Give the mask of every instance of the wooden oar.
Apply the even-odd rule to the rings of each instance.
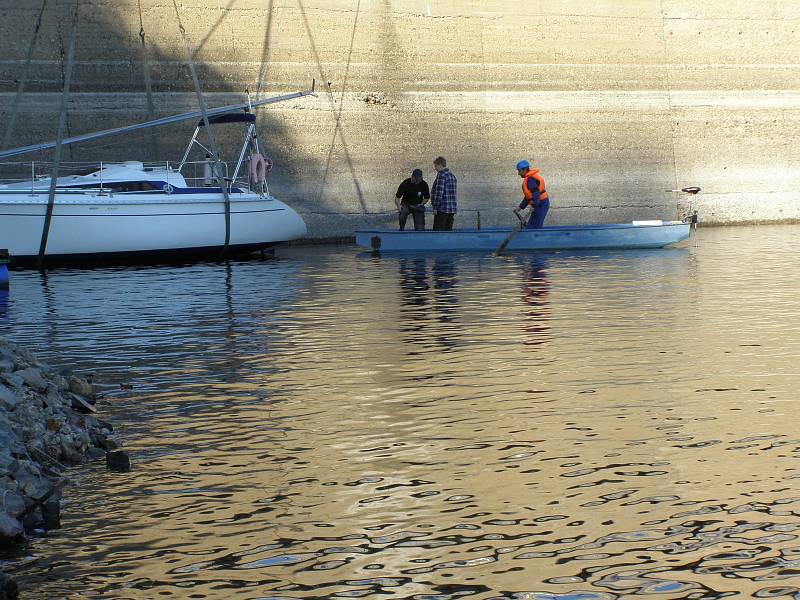
[[[527,223],[527,220],[523,220],[521,216],[517,213],[515,213],[518,218],[520,222],[510,233],[503,241],[498,248],[494,251],[494,256],[498,256],[502,253],[513,238]]]

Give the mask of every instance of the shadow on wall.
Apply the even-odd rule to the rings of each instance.
[[[118,127],[193,110],[199,107],[173,6],[149,6],[152,0],[134,0],[124,3],[113,2],[81,3],[76,32],[76,48],[65,136]],[[3,123],[8,123],[20,81],[25,85],[9,147],[56,139],[59,109],[64,84],[74,2],[39,1],[11,9],[8,21],[19,34],[0,41],[3,55],[12,60],[0,73],[0,94]],[[255,99],[299,90],[268,82],[270,45],[275,34],[274,0],[266,1],[251,35],[261,37],[260,64],[257,72],[240,72],[236,58],[217,52],[233,44],[228,18],[238,0],[229,0],[223,8],[179,7],[207,108],[246,101],[246,90]],[[65,147],[63,162],[135,160],[158,162],[179,160],[198,121],[191,121]],[[270,106],[257,110],[262,147],[277,166],[270,179],[278,187],[296,186],[300,181],[300,174],[292,165],[305,159],[296,153],[280,118]],[[216,126],[215,135],[223,160],[234,161],[244,133],[237,126]],[[30,70],[25,69],[26,58],[34,38],[35,24],[43,6],[41,25],[33,52]],[[52,161],[52,151],[23,155],[13,161]]]

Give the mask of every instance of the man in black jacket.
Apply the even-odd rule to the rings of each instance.
[[[430,198],[430,192],[428,184],[423,179],[423,175],[421,169],[414,169],[410,178],[405,179],[399,186],[395,195],[395,202],[398,209],[399,217],[399,229],[403,232],[409,213],[413,216],[415,231],[421,231],[425,229],[425,205]]]

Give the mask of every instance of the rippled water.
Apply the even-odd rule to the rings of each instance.
[[[24,598],[492,598],[596,600],[623,598],[800,598],[800,420],[797,415],[800,347],[797,246],[800,226],[703,229],[684,248],[629,252],[373,257],[350,247],[287,248],[265,261],[82,271],[14,272],[0,329],[50,362],[94,373],[109,402],[102,405],[134,457],[133,472],[112,474],[100,463],[73,470],[61,529],[51,532],[6,566],[24,587]]]

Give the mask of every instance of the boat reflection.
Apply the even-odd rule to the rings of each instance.
[[[299,263],[290,260],[264,259],[144,267],[100,268],[92,270],[52,269],[44,273],[22,271],[17,274],[6,311],[0,298],[0,316],[8,321],[6,329],[13,331],[35,311],[39,326],[16,335],[16,341],[35,348],[42,359],[58,366],[68,357],[73,365],[98,363],[90,358],[100,353],[105,360],[93,369],[99,375],[102,371],[110,389],[135,378],[137,389],[145,391],[179,363],[185,376],[198,382],[218,382],[217,371],[229,382],[236,380],[244,357],[267,354],[271,343],[280,337],[285,307],[296,301],[296,290],[303,285]],[[241,327],[263,330],[262,335],[241,338]],[[202,356],[192,357],[196,348],[203,348]],[[142,352],[142,346],[150,348],[150,356]]]

